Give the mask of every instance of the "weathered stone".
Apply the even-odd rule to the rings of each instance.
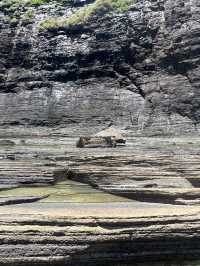
[[[48,197],[48,195],[44,195],[46,196],[40,196],[36,197],[32,196],[16,197],[13,196],[5,197],[0,196],[0,206],[8,205],[12,205],[26,203],[30,203],[38,201]]]
[[[118,143],[123,144],[127,143],[126,142],[125,138],[123,136],[120,132],[113,128],[108,128],[104,130],[97,133],[92,136],[84,137],[80,137],[76,144],[77,147],[79,148],[88,147],[101,146],[116,147]]]
[[[65,168],[69,168],[71,172],[70,178],[87,183],[100,189],[137,200],[126,202],[91,204],[49,202],[37,201],[42,198],[35,196],[1,196],[3,204],[12,204],[12,208],[8,206],[0,206],[0,265],[31,266],[35,264],[42,266],[46,266],[50,263],[54,266],[116,265],[120,263],[126,265],[135,261],[143,261],[148,263],[153,260],[165,260],[165,264],[169,258],[193,259],[200,257],[199,242],[199,206],[190,206],[199,204],[200,189],[199,172],[199,138],[182,137],[169,139],[165,138],[128,138],[127,145],[114,149],[77,149],[73,146],[76,138],[48,136],[52,131],[38,131],[36,136],[27,138],[30,129],[22,131],[26,137],[24,147],[20,142],[21,138],[15,138],[17,145],[6,148],[1,152],[15,155],[16,161],[1,159],[0,164],[2,168],[0,172],[6,179],[0,178],[0,184],[4,185],[4,180],[11,189],[12,181],[16,185],[22,185],[26,175],[26,182],[32,186],[44,186],[43,195],[47,194],[45,185],[67,177]],[[37,202],[23,204],[23,203],[33,201]],[[184,207],[179,204],[190,205]],[[50,177],[45,176],[50,172]],[[34,135],[35,129],[31,132]]]
[[[0,140],[0,145],[11,146],[15,145],[15,142],[10,140]]]
[[[184,260],[198,258],[200,254],[199,243],[200,239],[199,232],[200,217],[199,216],[199,208],[189,207],[173,207],[163,208],[160,206],[147,208],[121,207],[117,205],[110,207],[105,205],[100,207],[92,206],[84,207],[84,205],[75,208],[74,205],[53,210],[44,204],[41,209],[30,205],[16,208],[1,207],[0,212],[0,225],[1,231],[0,238],[1,242],[0,249],[0,264],[8,266],[12,265],[23,266],[31,266],[35,264],[45,266],[50,265],[85,265],[124,265],[146,261],[150,262],[156,260],[156,261],[165,260],[165,265],[170,258],[174,260],[184,256]],[[174,265],[183,265],[178,263]]]
[[[116,141],[115,139],[110,136],[105,137],[101,136],[92,136],[90,137],[80,137],[76,144],[76,147],[80,148],[89,147],[116,147],[117,142]]]
[[[129,11],[122,14],[113,13],[112,16],[99,14],[92,16],[86,24],[73,30],[63,28],[52,31],[41,32],[37,29],[41,21],[49,16],[71,16],[71,12],[88,5],[92,1],[84,1],[77,5],[70,2],[66,5],[52,3],[33,7],[34,19],[27,23],[23,23],[23,14],[19,12],[26,12],[26,8],[18,12],[19,18],[17,23],[9,23],[6,11],[1,7],[0,14],[0,64],[0,125],[32,125],[49,126],[62,125],[68,128],[72,127],[80,135],[85,127],[95,131],[112,123],[123,128],[131,128],[131,132],[147,134],[181,134],[190,132],[199,133],[199,109],[200,105],[199,86],[199,19],[200,7],[198,1],[180,0],[154,0],[135,1]]]
[[[200,258],[199,207],[177,206],[181,204],[188,205],[199,205],[200,190],[199,167],[199,140],[193,136],[199,134],[200,108],[199,71],[200,55],[200,5],[198,0],[136,0],[126,13],[93,14],[85,24],[70,28],[64,27],[42,32],[38,30],[40,22],[49,17],[70,17],[72,13],[90,4],[92,0],[81,1],[53,1],[32,7],[34,19],[24,21],[24,15],[28,11],[26,5],[14,11],[3,8],[0,2],[0,134],[2,138],[16,138],[16,145],[1,147],[0,158],[0,189],[4,189],[22,185],[49,185],[67,177],[86,183],[100,189],[136,200],[129,205],[112,204],[72,206],[53,203],[32,203],[0,208],[0,264],[8,266],[87,265],[110,265],[140,261],[180,258]],[[123,128],[128,137],[127,146],[114,149],[78,149],[74,147],[75,137],[95,133],[113,123],[117,128]],[[170,139],[162,138],[133,138],[133,136],[159,136],[180,135],[191,134],[189,138]],[[25,143],[18,141],[25,137]],[[12,199],[11,203],[18,203]]]
[[[199,175],[200,171],[199,164],[200,160],[199,153],[199,142],[198,138],[191,143],[189,138],[171,138],[166,139],[160,138],[137,138],[133,139],[129,138],[126,146],[115,149],[110,152],[108,151],[99,152],[95,150],[86,152],[70,160],[69,170],[68,174],[70,179],[87,183],[104,191],[123,196],[136,200],[146,202],[158,202],[174,204],[198,204],[200,195],[200,186]]]
[[[112,127],[110,127],[106,129],[99,132],[95,134],[94,135],[94,136],[101,137],[111,137],[113,141],[114,139],[116,143],[120,143],[125,144],[126,142],[125,138],[120,131],[121,130],[118,130]]]

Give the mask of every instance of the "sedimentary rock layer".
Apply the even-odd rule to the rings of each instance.
[[[23,181],[32,186],[44,186],[42,191],[32,195],[29,187],[30,195],[19,190],[17,196],[13,195],[12,190],[7,193],[0,192],[2,203],[13,205],[0,207],[0,265],[13,266],[47,266],[51,265],[56,266],[117,265],[121,263],[125,265],[138,261],[144,262],[173,259],[192,259],[200,257],[199,240],[200,210],[198,206],[178,206],[178,204],[199,205],[199,138],[197,137],[192,140],[188,137],[180,138],[128,138],[126,146],[116,148],[88,149],[79,149],[75,148],[76,138],[44,137],[44,131],[35,138],[25,137],[25,130],[22,145],[19,138],[14,139],[16,144],[12,146],[2,146],[0,164],[2,169],[0,182],[7,180],[7,187],[12,187],[12,179],[17,186],[24,186]],[[49,182],[53,183],[58,179],[67,177],[87,183],[104,190],[138,200],[125,203],[77,204],[66,202],[63,195],[62,202],[55,201],[57,199],[39,201],[43,195],[47,195],[46,184],[50,190]],[[47,170],[51,172],[50,180],[45,174]],[[29,202],[34,200],[38,202],[22,204],[26,201]],[[59,169],[60,175],[55,174]],[[27,173],[26,180],[23,174]],[[159,203],[147,203],[150,201]]]
[[[173,138],[169,139],[155,138],[137,138],[133,139],[129,139],[126,146],[115,149],[101,151],[96,149],[90,150],[85,149],[85,154],[73,157],[69,165],[68,178],[89,184],[105,191],[141,201],[159,202],[175,204],[199,204],[200,190],[200,173],[199,162],[200,162],[198,138],[192,142],[189,138]]]
[[[200,142],[198,137],[191,139],[190,137],[174,138],[158,138],[160,137],[149,138],[143,137],[139,138],[128,138],[126,145],[119,146],[116,148],[91,148],[79,149],[75,147],[76,138],[69,138],[58,136],[43,137],[50,133],[42,131],[36,138],[24,137],[25,143],[21,144],[20,139],[15,138],[16,145],[12,146],[2,146],[0,157],[0,188],[2,189],[28,185],[41,186],[50,185],[60,180],[70,179],[88,184],[101,190],[118,195],[145,202],[157,202],[177,204],[199,205],[200,188],[199,173],[199,164],[200,160],[199,153]]]
[[[49,209],[44,207],[40,210],[32,207],[24,207],[12,209],[1,207],[0,211],[1,215],[0,222],[0,261],[1,265],[50,265],[113,265],[120,263],[132,263],[138,261],[148,261],[184,257],[185,259],[198,257],[200,254],[199,243],[200,239],[199,232],[199,226],[200,222],[199,209],[189,208],[158,208],[154,207],[146,208],[127,208],[113,207],[112,209],[105,207],[98,208],[97,206],[85,208],[83,205],[78,208],[67,206],[65,208]]]
[[[81,1],[82,5],[75,5],[73,1],[63,4],[53,0],[47,4],[30,7],[25,6],[13,14],[12,8],[0,7],[0,113],[0,125],[46,125],[50,126],[58,124],[76,127],[77,131],[86,126],[93,128],[103,124],[107,125],[111,122],[124,127],[131,126],[133,130],[138,130],[148,134],[152,131],[157,133],[166,134],[174,132],[178,133],[198,130],[200,101],[199,92],[199,68],[200,30],[199,21],[200,7],[198,1],[180,0],[142,0],[134,1],[127,12],[119,14],[115,12],[94,14],[83,24],[71,28],[67,27],[58,27],[52,31],[39,31],[40,22],[50,18],[69,18],[72,13],[89,5],[92,1]],[[32,16],[27,22],[26,15],[31,12]]]

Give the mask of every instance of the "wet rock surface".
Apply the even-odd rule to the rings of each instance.
[[[48,197],[48,195],[44,196],[36,197],[30,196],[22,197],[24,196],[19,197],[15,196],[2,197],[1,195],[0,199],[0,206],[9,205],[19,204],[26,203],[30,203],[38,201]]]
[[[0,161],[2,168],[0,182],[3,184],[5,174],[11,178],[6,178],[7,184],[0,193],[1,202],[8,205],[0,207],[0,264],[7,265],[53,265],[114,265],[119,263],[126,265],[138,262],[146,262],[173,259],[198,259],[200,254],[199,245],[199,178],[199,138],[184,137],[180,138],[142,137],[127,137],[127,145],[115,148],[85,149],[78,149],[75,145],[77,138],[61,136],[61,132],[41,129],[36,133],[36,129],[17,129],[15,138],[11,137],[13,130],[6,132],[1,129],[1,135],[5,134],[11,140],[15,140],[16,146],[1,147],[2,157]],[[27,173],[27,164],[31,167],[28,172],[26,184],[16,181],[16,175],[23,175],[17,180],[24,179],[23,173]],[[79,181],[79,189],[73,188],[74,183],[66,183],[68,178]],[[97,188],[90,191],[89,187],[83,187],[83,182]],[[51,173],[50,181],[46,176],[47,168]],[[14,156],[16,160],[8,159],[8,155]],[[104,192],[110,192],[116,196],[109,195]]]
[[[188,158],[179,158],[181,156],[156,154],[146,152],[145,155],[133,155],[129,157],[125,154],[123,155],[118,154],[114,154],[110,156],[101,156],[97,155],[89,158],[84,158],[71,168],[70,179],[77,180],[88,183],[103,190],[123,195],[135,199],[143,201],[153,201],[173,203],[178,199],[199,199],[199,155],[185,156]]]
[[[191,143],[190,137],[174,138],[163,138],[155,137],[153,138],[129,138],[126,145],[110,151],[106,150],[102,151],[93,149],[89,151],[85,149],[85,154],[73,159],[74,162],[71,161],[68,174],[70,179],[87,183],[93,186],[108,192],[120,195],[136,200],[150,202],[158,202],[174,204],[198,204],[200,192],[199,175],[199,164],[200,160],[199,151],[199,138],[194,138]]]

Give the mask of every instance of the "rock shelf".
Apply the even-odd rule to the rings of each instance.
[[[200,250],[198,245],[200,236],[199,237],[200,212],[200,208],[166,207],[136,208],[132,207],[122,208],[118,205],[112,206],[112,210],[104,205],[99,208],[90,206],[85,207],[80,205],[76,209],[74,206],[54,209],[54,210],[43,207],[42,209],[25,206],[13,209],[2,207],[0,210],[1,215],[0,222],[0,261],[1,265],[62,265],[114,265],[120,263],[131,263],[141,261],[148,261],[175,258],[194,258],[199,256]]]
[[[117,148],[79,149],[75,147],[76,138],[60,137],[55,138],[50,135],[31,139],[27,136],[25,145],[19,144],[19,139],[15,138],[16,146],[1,148],[2,158],[0,162],[0,172],[2,189],[0,193],[1,205],[6,205],[0,207],[0,265],[13,266],[47,266],[51,265],[55,266],[66,265],[74,266],[99,265],[132,265],[136,263],[158,261],[198,259],[200,254],[199,243],[200,239],[199,232],[200,217],[199,196],[200,192],[199,183],[199,138],[194,138],[191,146],[189,137],[177,138],[145,137],[135,138],[129,137],[126,146]],[[69,178],[80,182],[76,191],[78,199],[66,194],[74,189],[65,183]],[[87,184],[97,189],[90,189],[83,184]],[[6,154],[13,155],[15,159],[8,158]],[[75,200],[70,202],[70,197]],[[114,194],[104,194],[106,192]]]

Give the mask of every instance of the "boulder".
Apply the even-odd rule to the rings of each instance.
[[[110,127],[106,129],[101,131],[93,136],[100,137],[111,137],[114,141],[115,139],[116,143],[120,143],[125,144],[126,142],[125,138],[124,137],[121,132],[116,129],[112,127]]]
[[[126,142],[125,138],[123,136],[120,132],[115,129],[110,127],[95,134],[91,136],[84,136],[80,137],[76,144],[77,147],[82,148],[87,146],[88,147],[100,146],[107,147],[116,147],[118,143],[121,144],[125,144]]]
[[[110,136],[102,137],[104,136],[91,136],[87,137],[81,136],[83,137],[80,137],[76,144],[76,145],[78,148],[91,147],[116,147],[116,141]]]

